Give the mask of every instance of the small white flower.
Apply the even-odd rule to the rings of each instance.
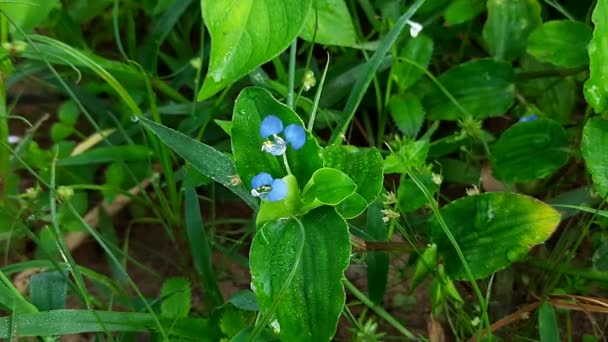
[[[275,334],[280,334],[280,330],[281,328],[279,323],[276,319],[272,321],[271,320],[270,325],[272,329]]]
[[[8,136],[8,143],[11,144],[15,144],[21,141],[21,137],[12,135]]]
[[[382,219],[384,223],[391,221],[389,220],[397,219],[400,217],[399,213],[396,212],[390,209],[385,209],[380,211],[384,214],[382,215],[384,215]]]
[[[303,80],[303,87],[304,91],[307,91],[314,87],[316,83],[315,75],[314,74],[311,70],[307,70],[304,75]]]
[[[386,205],[391,205],[396,203],[398,201],[394,192],[389,192],[385,194],[384,195],[384,199],[383,204]]]
[[[443,178],[440,174],[432,173],[432,181],[437,185],[441,185]]]
[[[423,26],[419,23],[412,21],[408,20],[407,23],[410,27],[410,34],[412,38],[416,38],[422,30],[423,28]]]
[[[472,196],[480,194],[480,192],[479,188],[475,185],[473,185],[473,188],[468,188],[466,189],[466,193],[468,196]]]

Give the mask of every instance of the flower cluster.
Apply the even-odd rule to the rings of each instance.
[[[306,143],[306,133],[303,127],[295,124],[291,124],[284,128],[283,123],[279,118],[273,115],[268,115],[263,120],[260,126],[260,134],[262,138],[266,140],[262,145],[261,150],[276,156],[280,156],[285,154],[288,143],[295,150],[299,150]],[[261,172],[252,178],[251,183],[252,188],[251,192],[252,196],[273,202],[281,200],[287,196],[288,188],[287,184],[280,178],[274,179],[269,173]]]

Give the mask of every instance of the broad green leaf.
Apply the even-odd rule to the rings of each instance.
[[[27,34],[31,33],[32,30],[40,25],[45,24],[52,10],[61,8],[61,2],[58,0],[28,0],[26,1],[4,1],[0,4],[0,8],[4,13],[2,14],[7,16],[22,30]],[[16,35],[22,38],[22,36],[13,24],[8,26],[12,34]]]
[[[157,136],[166,145],[192,165],[195,169],[219,183],[223,185],[242,199],[252,208],[257,209],[259,205],[243,185],[238,183],[238,178],[234,164],[232,160],[224,154],[213,148],[189,137],[172,129],[142,117],[139,119],[144,126]]]
[[[283,167],[283,159],[260,150],[265,141],[260,134],[260,124],[265,117],[272,114],[282,120],[284,127],[291,124],[305,125],[292,109],[274,99],[267,90],[256,87],[251,87],[243,90],[237,98],[234,109],[232,123],[232,148],[238,173],[248,189],[250,189],[250,182],[253,176],[261,172],[267,172],[275,178],[280,178],[287,174]],[[297,180],[302,189],[315,171],[322,166],[320,154],[320,148],[315,138],[307,131],[307,140],[303,147],[296,151],[289,144],[286,153],[290,168]]]
[[[404,91],[418,81],[424,73],[424,69],[428,67],[433,51],[433,40],[424,34],[422,34],[415,38],[409,39],[405,45],[401,50],[393,66],[393,71],[391,75],[401,90]],[[417,64],[418,66],[412,64],[412,62]]]
[[[415,184],[413,180],[404,176],[401,181],[397,192],[397,196],[400,210],[404,213],[410,212],[418,209],[424,206],[427,202],[427,198],[419,187]],[[429,173],[422,174],[417,177],[427,189],[430,194],[433,195],[439,190],[439,184],[434,183],[433,174],[429,172]]]
[[[389,258],[389,253],[382,251],[368,251],[365,255],[365,261],[367,265],[367,277],[368,291],[370,299],[377,303],[381,302],[385,292],[388,278]],[[383,208],[382,202],[376,201],[369,206],[367,213],[367,221],[365,227],[365,240],[370,241],[388,241],[387,228],[383,220],[383,215],[381,211]]]
[[[403,135],[413,138],[416,137],[424,121],[425,112],[420,101],[416,95],[409,93],[402,95],[392,95],[390,102],[390,114],[397,127]]]
[[[568,67],[572,68],[587,65],[589,62],[587,47],[592,36],[592,31],[588,26],[581,22],[576,22],[568,20],[546,22],[531,33],[528,39],[526,51],[539,60],[563,67]]]
[[[162,301],[161,306],[161,316],[172,319],[183,318],[187,317],[190,311],[192,295],[191,294],[191,287],[190,282],[188,279],[180,277],[175,277],[164,280],[161,292]]]
[[[130,332],[140,332],[153,330],[157,326],[154,315],[147,313],[99,311],[87,310],[54,310],[45,312],[21,314],[17,314],[14,322],[12,317],[0,317],[0,337],[5,339],[11,336],[11,329],[17,327],[12,336],[26,337],[31,336],[52,336],[93,332],[111,332],[115,331]],[[215,341],[219,340],[217,328],[204,319],[194,318],[183,318],[185,319],[163,321],[161,322],[174,336],[195,339],[199,341]]]
[[[66,305],[67,295],[67,275],[62,272],[55,271],[51,271],[33,275],[29,284],[30,300],[40,311],[47,311],[60,309],[64,309]]]
[[[316,27],[316,35],[313,41],[318,44],[344,46],[351,47],[357,45],[357,36],[345,0],[312,0],[313,4],[301,32],[299,33],[300,37],[308,41],[312,42]]]
[[[323,151],[324,166],[337,169],[343,172],[351,178],[357,186],[356,192],[363,197],[368,204],[374,201],[381,190],[383,185],[382,164],[382,157],[376,148],[359,148],[352,146],[334,146],[327,147]]]
[[[300,31],[308,15],[312,0],[245,0],[241,1],[221,0],[207,1],[201,0],[201,6],[203,18],[211,37],[211,50],[210,63],[206,78],[198,94],[198,101],[207,99],[262,64],[270,60],[286,49],[293,41]]]
[[[534,121],[517,123],[504,132],[493,147],[491,160],[493,175],[500,180],[507,182],[516,182],[531,181],[549,176],[568,161],[568,141],[565,130],[556,121],[545,119],[539,119]]]
[[[603,199],[608,193],[608,120],[598,117],[593,117],[584,126],[581,147],[581,151],[587,168],[591,174],[596,190]]]
[[[519,194],[495,192],[466,197],[453,201],[438,211],[442,216],[460,248],[468,264],[475,279],[480,279],[506,267],[525,256],[532,247],[543,242],[553,233],[560,221],[560,216],[557,211],[548,205],[534,198]],[[433,216],[431,223],[431,240],[438,245],[438,251],[444,262],[447,273],[454,279],[463,280],[468,279],[465,270],[453,246],[448,239],[436,218]]]
[[[447,24],[451,25],[455,25],[464,23],[469,21],[474,18],[482,12],[485,8],[485,0],[455,0],[450,3],[446,9],[444,15],[445,20]]]
[[[608,81],[605,76],[608,74],[608,63],[605,62],[608,60],[608,0],[598,0],[592,15],[592,20],[595,26],[593,33],[593,37],[589,44],[588,49],[590,66],[589,67],[590,74],[589,78],[584,85],[584,96],[588,104],[593,108],[596,113],[605,112],[608,108]]]
[[[560,341],[559,331],[557,317],[556,313],[552,305],[547,302],[543,302],[539,308],[538,315],[538,319],[540,339],[541,342],[549,342]]]
[[[344,200],[355,192],[357,185],[347,174],[337,169],[324,167],[316,171],[310,180],[304,188],[302,192],[302,201],[306,207],[310,206],[315,207],[324,204],[335,206]]]
[[[368,203],[362,196],[355,192],[341,202],[335,207],[337,211],[343,218],[347,219],[351,219],[359,216],[368,207]]]
[[[292,175],[288,175],[282,178],[289,188],[286,196],[283,200],[275,201],[277,202],[262,201],[256,217],[256,226],[259,227],[266,222],[278,219],[289,217],[297,213],[300,208],[301,204],[300,192],[296,178]]]
[[[578,87],[573,77],[559,77],[545,77],[526,80],[518,83],[518,89],[525,97],[531,101],[535,101],[540,112],[533,113],[533,106],[527,106],[532,113],[543,117],[542,113],[546,114],[546,117],[557,121],[562,124],[569,124],[576,103],[578,91]],[[558,67],[548,63],[541,63],[531,56],[527,55],[520,59],[521,72],[550,72],[557,69]]]
[[[299,219],[291,219],[268,222],[255,234],[250,253],[250,265],[253,286],[263,315],[272,320],[277,320],[273,324],[280,332],[281,341],[329,341],[336,331],[337,322],[345,302],[345,296],[342,281],[350,256],[350,239],[346,223],[335,211],[332,207],[325,206],[314,210]]]
[[[119,145],[121,146],[98,147],[82,153],[62,159],[57,160],[57,166],[87,165],[120,161],[146,160],[151,156],[152,151],[146,147],[141,145]]]
[[[504,114],[512,104],[514,100],[514,72],[511,64],[485,59],[480,59],[461,64],[451,69],[439,76],[438,80],[460,105],[476,119],[481,119]],[[437,87],[434,87],[423,95],[423,104],[427,111],[429,119],[438,120],[457,120],[467,115]]]
[[[525,52],[527,39],[531,32],[543,22],[540,15],[541,8],[537,0],[488,0],[487,5],[488,15],[482,31],[483,36],[487,44],[491,54],[498,60],[511,61],[519,57]]]
[[[230,340],[230,342],[249,342],[254,340],[257,342],[268,342],[279,341],[278,337],[271,330],[267,328],[262,330],[261,334],[260,332],[253,340],[253,333],[254,327],[249,327],[241,331]]]

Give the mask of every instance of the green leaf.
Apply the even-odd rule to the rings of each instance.
[[[335,207],[337,211],[343,218],[347,219],[351,219],[359,216],[368,207],[368,203],[362,196],[355,192],[348,197],[340,203]]]
[[[76,123],[80,114],[80,111],[77,105],[74,101],[66,101],[59,107],[58,112],[58,116],[60,121],[65,124],[73,127]]]
[[[543,22],[540,15],[541,8],[537,0],[488,0],[487,4],[488,16],[483,28],[482,34],[487,44],[491,54],[498,60],[511,61],[521,56],[525,51],[527,39],[531,32]]]
[[[47,311],[59,309],[64,309],[66,305],[67,295],[67,275],[61,272],[53,271],[51,272],[46,272],[33,275],[29,284],[30,298],[31,303],[35,305],[40,311]]]
[[[549,176],[568,161],[568,141],[565,130],[556,121],[545,119],[539,119],[534,121],[517,123],[504,132],[493,147],[491,160],[493,175],[500,180],[507,182],[516,182],[531,181]]]
[[[464,23],[469,21],[474,18],[482,12],[485,8],[484,3],[486,2],[483,0],[455,0],[449,4],[445,11],[444,16],[445,20],[448,25],[456,25]]]
[[[433,270],[434,270],[437,264],[437,244],[430,244],[419,257],[417,261],[414,273],[410,287],[410,292],[414,290],[426,277]]]
[[[157,136],[165,144],[192,165],[195,169],[219,183],[223,185],[242,199],[253,209],[257,209],[259,205],[242,184],[234,184],[235,175],[237,175],[233,161],[228,157],[214,148],[193,139],[172,129],[142,117],[139,119],[145,127]]]
[[[394,63],[393,68],[392,76],[402,92],[404,91],[418,81],[424,73],[424,69],[428,67],[433,51],[433,40],[424,34],[422,34],[417,37],[409,39],[405,45],[401,50],[397,59]],[[411,63],[415,62],[418,66]]]
[[[282,120],[284,127],[291,124],[305,125],[293,110],[276,100],[267,90],[256,87],[251,87],[243,90],[238,97],[235,104],[232,122],[232,148],[238,173],[249,190],[251,179],[260,172],[267,172],[275,178],[280,178],[288,173],[283,170],[283,161],[281,157],[274,156],[260,149],[265,140],[260,136],[260,124],[265,117],[272,114]],[[302,189],[312,175],[322,164],[319,145],[311,133],[307,131],[307,140],[302,148],[296,151],[288,144],[286,153],[290,168]]]
[[[542,342],[549,342],[560,341],[559,331],[557,317],[556,313],[552,305],[547,302],[543,302],[539,308],[538,317],[540,340]]]
[[[343,46],[351,47],[357,45],[357,37],[347,5],[344,0],[313,0],[313,4],[301,32],[299,33],[300,37],[308,41],[312,42],[315,31],[316,24],[316,35],[314,41],[316,44]]]
[[[414,138],[416,137],[424,121],[425,112],[420,101],[416,95],[409,93],[402,95],[392,95],[390,102],[390,114],[397,127],[403,135]]]
[[[239,309],[249,311],[259,311],[259,306],[256,298],[254,293],[248,290],[244,290],[237,293],[228,300],[234,306]]]
[[[504,114],[514,102],[514,72],[511,64],[485,59],[480,59],[464,63],[453,68],[439,76],[438,80],[463,108],[472,115],[475,120]],[[438,120],[458,120],[466,114],[436,86],[424,94],[423,105],[427,110],[429,119]]]
[[[190,311],[191,301],[191,289],[190,282],[188,279],[180,277],[172,277],[174,278],[169,278],[164,281],[161,291],[161,297],[163,297],[161,305],[161,316],[164,317],[174,319],[187,317]]]
[[[592,15],[592,20],[595,26],[593,33],[593,37],[589,44],[588,48],[590,67],[589,65],[590,76],[584,85],[584,96],[588,104],[593,108],[596,113],[605,112],[608,108],[608,81],[605,76],[608,74],[608,63],[605,62],[608,60],[608,0],[598,0]]]
[[[588,120],[584,127],[581,145],[581,151],[587,168],[591,174],[595,188],[602,198],[608,194],[608,151],[606,147],[608,146],[608,120],[599,117],[595,117]]]
[[[534,245],[542,243],[553,233],[560,221],[560,216],[557,211],[548,205],[534,198],[518,194],[494,192],[465,197],[454,201],[439,210],[440,214],[451,231],[467,262],[475,279],[480,279],[506,267],[525,256]],[[431,240],[438,245],[438,252],[442,256],[446,271],[454,279],[463,280],[468,279],[465,270],[456,251],[446,236],[437,219],[433,217],[431,223]]]
[[[383,166],[385,174],[396,173],[406,173],[405,166],[409,168],[415,169],[423,166],[428,155],[430,146],[430,143],[428,139],[423,139],[418,141],[408,140],[407,139],[398,152],[393,152],[385,158]]]
[[[576,22],[568,20],[552,21],[545,23],[530,34],[526,51],[539,60],[563,67],[573,68],[587,65],[589,62],[587,47],[592,36],[592,31],[588,26],[581,22]]]
[[[410,212],[418,209],[422,207],[427,203],[427,199],[421,189],[415,184],[413,180],[404,176],[400,183],[397,193],[397,196],[400,210],[404,213]],[[419,179],[427,189],[431,195],[435,194],[439,189],[439,185],[434,182],[432,173],[429,172],[418,176]]]
[[[86,165],[96,164],[120,161],[147,160],[151,156],[152,151],[146,147],[141,145],[119,145],[121,146],[98,147],[77,155],[66,157],[57,161],[57,166],[63,166]]]
[[[150,331],[157,326],[155,317],[151,314],[146,313],[81,310],[55,310],[45,312],[22,314],[16,314],[14,322],[12,317],[0,317],[0,337],[5,339],[11,336],[25,337],[30,336],[51,336],[92,332],[105,332],[120,331],[127,332]],[[171,333],[176,336],[191,338],[201,341],[215,341],[219,340],[217,328],[204,319],[186,318],[175,321],[171,320],[163,323],[167,328],[171,327]],[[16,331],[11,331],[16,327]]]
[[[352,146],[340,146],[335,145],[327,147],[323,151],[324,166],[337,169],[343,172],[351,178],[357,186],[356,192],[369,204],[373,202],[381,191],[383,183],[382,165],[383,161],[381,156],[377,149],[373,148],[359,148]]]
[[[324,167],[316,171],[302,192],[302,201],[307,209],[309,206],[316,207],[323,204],[335,206],[350,196],[355,192],[357,185],[348,175],[337,169]]]
[[[235,2],[230,0],[222,0],[206,1],[202,0],[201,7],[204,21],[211,37],[211,52],[209,70],[198,95],[199,102],[210,97],[259,66],[270,60],[286,49],[297,36],[306,20],[312,1],[308,0],[247,0]]]
[[[282,341],[329,341],[336,331],[337,322],[345,302],[345,295],[342,283],[342,279],[350,257],[350,239],[346,223],[335,211],[332,207],[325,206],[314,210],[302,217],[300,221],[294,218],[270,222],[264,225],[254,236],[250,253],[250,265],[253,286],[263,315],[270,319],[276,319],[280,329],[280,336]]]
[[[257,214],[256,221],[256,226],[259,227],[266,222],[278,219],[290,217],[298,212],[301,206],[300,193],[296,178],[292,175],[288,175],[282,178],[285,183],[287,184],[288,190],[286,197],[281,200],[273,202],[267,201],[262,201],[261,204],[260,209]]]
[[[51,127],[51,138],[54,142],[58,142],[63,140],[68,137],[74,133],[74,127],[71,125],[66,124],[62,122],[55,122]]]
[[[0,8],[4,13],[2,14],[9,17],[15,24],[28,35],[33,29],[45,23],[47,20],[52,10],[61,8],[61,2],[58,0],[30,0],[26,1],[6,1],[0,4]],[[22,35],[17,30],[13,24],[8,26],[12,35],[16,35],[22,39]]]
[[[389,260],[389,253],[381,251],[371,252],[365,253],[365,261],[367,265],[367,277],[368,291],[370,299],[376,303],[380,303],[385,293],[388,279]],[[387,229],[383,220],[383,215],[381,211],[383,207],[381,202],[376,201],[369,206],[367,214],[367,221],[365,227],[366,241],[387,241]]]

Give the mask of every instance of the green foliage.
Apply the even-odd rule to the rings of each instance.
[[[280,335],[282,340],[295,341],[327,341],[335,332],[338,320],[344,304],[345,296],[342,284],[343,273],[348,265],[350,250],[350,244],[347,225],[332,207],[321,207],[300,218],[268,222],[259,230],[254,238],[250,254],[250,264],[253,286],[266,322],[278,321],[272,324]]]
[[[441,209],[440,214],[448,225],[456,239],[464,257],[468,263],[475,279],[483,278],[521,259],[534,245],[544,242],[555,230],[560,220],[560,216],[558,212],[549,206],[535,199],[522,195],[510,193],[487,193],[463,198],[452,202]],[[437,244],[438,252],[442,257],[448,274],[454,279],[466,279],[465,271],[454,249],[439,226],[437,219],[433,219],[431,225],[431,233],[432,241]]]
[[[607,318],[596,314],[591,329],[571,313],[566,298],[577,298],[589,313],[606,311],[598,304],[607,286],[608,120],[606,1],[473,0],[359,1],[333,0],[267,0],[17,1],[0,4],[0,144],[0,339],[59,339],[68,334],[87,334],[99,340],[226,341],[435,340],[440,330],[448,341],[478,339],[492,329],[491,339],[598,340]],[[531,319],[504,326],[494,324],[519,308],[532,308]],[[432,313],[431,328],[407,318]]]
[[[608,195],[608,165],[606,164],[607,152],[605,148],[608,143],[608,120],[598,117],[590,119],[585,125],[581,144],[581,151],[587,167],[592,176],[595,187],[600,195],[604,197]]]
[[[593,36],[588,46],[589,60],[589,78],[584,85],[584,95],[586,100],[596,113],[604,112],[608,107],[608,83],[603,76],[607,73],[608,67],[605,62],[608,57],[608,1],[604,0],[598,0],[595,6],[592,17],[594,25]]]
[[[286,49],[300,31],[308,16],[312,0],[292,0],[280,1],[276,0],[244,1],[234,2],[222,0],[220,1],[201,1],[203,18],[211,36],[212,42],[210,62],[208,74],[198,94],[198,99],[203,100],[208,98],[245,75],[256,67],[268,61]]]
[[[481,59],[468,62],[457,66],[440,75],[437,80],[445,89],[434,86],[424,93],[423,104],[427,111],[429,119],[438,120],[457,120],[464,117],[471,116],[476,119],[481,119],[504,114],[513,103],[514,97],[514,72],[511,65],[503,62],[498,62],[488,59]],[[450,94],[451,99],[446,93]]]
[[[549,176],[566,164],[568,157],[568,141],[565,130],[556,122],[544,119],[540,119],[530,122],[523,122],[516,124],[505,131],[493,147],[491,160],[494,174],[498,179],[509,182],[531,181]]]

